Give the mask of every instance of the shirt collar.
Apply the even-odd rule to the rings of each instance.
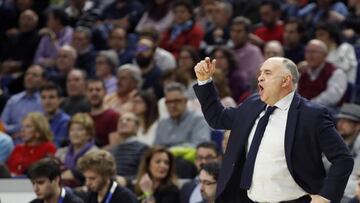
[[[274,106],[275,106],[281,110],[284,111],[288,110],[290,106],[294,96],[295,92],[296,91],[293,91],[291,92],[287,95],[277,102],[276,102]]]

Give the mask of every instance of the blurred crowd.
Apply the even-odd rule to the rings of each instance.
[[[126,202],[213,202],[221,159],[224,154],[229,132],[221,129],[210,129],[203,116],[200,105],[192,88],[197,82],[193,68],[202,59],[208,56],[217,59],[213,80],[223,105],[227,107],[235,107],[258,90],[257,77],[259,67],[266,59],[276,56],[289,58],[297,64],[300,74],[298,93],[309,100],[328,107],[340,133],[355,157],[355,167],[345,192],[343,202],[359,203],[358,174],[360,167],[360,137],[360,70],[360,0],[153,0],[0,0],[0,155],[0,177],[29,177],[35,185],[39,185],[37,179],[43,177],[75,190],[81,201],[96,202],[106,198],[114,185],[118,194],[113,197]],[[53,173],[42,169],[43,165],[54,169]],[[95,175],[103,181],[93,183]],[[89,193],[85,193],[82,186],[86,186]],[[94,161],[94,167],[87,162]],[[48,156],[57,160],[47,160]]]

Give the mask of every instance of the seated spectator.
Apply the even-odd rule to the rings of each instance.
[[[37,198],[31,201],[30,203],[56,202],[67,203],[83,203],[82,199],[81,199],[74,194],[71,189],[62,187],[61,183],[60,164],[55,160],[48,158],[44,158],[35,163],[31,165],[28,171],[27,175],[31,181],[35,193]]]
[[[265,60],[269,58],[279,56],[279,57],[283,57],[284,55],[284,51],[282,46],[280,42],[278,41],[269,41],[265,43],[264,50],[264,58]]]
[[[117,179],[123,186],[130,185],[131,181],[135,178],[137,170],[139,166],[141,158],[144,154],[144,153],[148,148],[148,146],[136,140],[136,136],[139,128],[139,118],[134,114],[129,112],[123,114],[119,120],[118,124],[118,128],[117,132],[110,134],[110,142],[111,146],[113,146],[110,150],[114,157],[117,167]]]
[[[79,158],[85,154],[98,149],[94,144],[94,139],[93,141],[95,131],[94,126],[93,120],[88,114],[84,113],[76,113],[71,119],[69,123],[68,131],[70,143],[69,146],[61,148],[57,151],[56,155],[61,161],[65,165],[62,174],[62,178],[67,181],[75,181],[80,179],[76,170],[76,164]],[[80,183],[74,183],[75,185]]]
[[[198,172],[200,172],[203,165],[206,164],[214,162],[219,161],[220,157],[220,152],[218,146],[213,142],[202,142],[204,143],[200,143],[196,148],[196,151],[195,164]],[[181,189],[181,203],[194,203],[203,202],[204,200],[201,194],[201,185],[199,181],[199,176],[198,176],[193,179],[186,183],[185,183]]]
[[[201,188],[201,195],[206,203],[215,203],[217,182],[220,172],[220,164],[216,162],[212,163],[208,163],[203,165],[199,175],[199,180]]]
[[[299,19],[289,18],[285,23],[284,28],[283,41],[284,51],[284,55],[285,57],[290,59],[291,60],[296,64],[304,60],[304,47],[305,47],[302,41],[304,37],[304,35],[305,29],[301,20]]]
[[[4,109],[1,116],[1,119],[5,126],[6,132],[11,135],[14,139],[18,138],[18,133],[20,130],[21,122],[25,115],[31,112],[37,111],[41,112],[43,109],[41,103],[40,95],[38,91],[41,86],[45,83],[45,73],[44,68],[38,65],[33,65],[28,68],[25,74],[24,81],[25,90],[13,96],[8,100]]]
[[[80,69],[86,72],[89,77],[93,77],[95,74],[95,64],[96,52],[91,42],[91,31],[89,28],[78,26],[74,31],[72,38],[71,44],[75,49],[78,55],[76,59],[75,67]]]
[[[94,122],[95,128],[95,144],[99,147],[103,147],[109,144],[109,134],[117,129],[117,126],[119,115],[118,113],[111,109],[104,107],[104,103],[103,103],[106,92],[105,85],[103,81],[99,79],[90,79],[87,83],[87,97],[91,105],[91,110],[89,114],[92,118]]]
[[[117,91],[117,79],[114,74],[116,69],[117,68],[119,64],[118,57],[115,51],[109,50],[105,51],[102,51],[98,52],[96,59],[95,71],[96,71],[95,75],[99,78],[104,81],[106,89],[106,94],[111,94]]]
[[[191,100],[196,99],[196,96],[192,87],[193,85],[197,83],[195,73],[193,69],[195,66],[200,60],[200,58],[197,50],[196,49],[190,46],[183,46],[180,51],[179,53],[179,57],[177,59],[177,67],[181,73],[185,75],[187,77],[188,81],[187,89],[189,98]]]
[[[142,160],[135,185],[135,191],[137,195],[141,197],[141,203],[155,202],[158,203],[179,203],[179,190],[177,186],[177,181],[175,176],[175,172],[174,159],[172,155],[169,151],[164,148],[159,147],[155,147],[148,150]]]
[[[12,151],[14,147],[14,144],[11,137],[3,132],[0,131],[0,164],[5,164]]]
[[[79,112],[90,112],[91,106],[85,95],[86,93],[86,84],[87,76],[85,72],[81,70],[77,69],[74,69],[69,72],[66,82],[66,87],[68,95],[61,103],[61,107],[63,110],[65,112],[71,116]]]
[[[55,144],[60,147],[66,143],[68,139],[68,134],[67,130],[69,121],[70,120],[70,116],[60,109],[61,96],[61,92],[60,87],[55,84],[50,82],[42,86],[40,90],[41,100],[44,111],[44,113],[48,120],[53,134]]]
[[[300,80],[299,79],[298,90],[299,94],[308,99],[314,102],[322,104],[328,107],[333,108],[340,104],[347,87],[347,81],[345,73],[341,69],[337,69],[331,64],[326,61],[328,50],[327,46],[322,41],[314,39],[308,42],[306,47],[305,54],[306,65],[305,70],[301,71]]]
[[[203,39],[204,33],[202,29],[193,19],[194,14],[193,11],[193,6],[190,1],[182,0],[176,2],[173,6],[174,18],[174,22],[173,26],[166,31],[160,44],[160,48],[161,47],[169,51],[177,58],[179,54],[181,47],[185,45],[189,45],[193,47],[197,50],[199,49],[201,40]]]
[[[120,114],[120,115],[125,112],[131,111],[133,105],[131,101],[132,97],[141,89],[142,83],[143,80],[141,76],[141,72],[138,67],[130,64],[121,65],[117,70],[118,87],[117,92],[111,93],[113,94],[107,95],[104,99],[104,105],[106,108],[110,108],[114,110]]]
[[[24,117],[22,123],[21,134],[21,138],[24,143],[16,145],[9,158],[7,161],[7,165],[12,175],[12,176],[16,176],[25,174],[29,166],[44,157],[54,155],[56,151],[56,146],[51,142],[52,138],[52,135],[49,124],[46,118],[42,113],[36,112],[31,112]]]
[[[84,194],[84,202],[89,203],[96,203],[100,202],[113,203],[117,203],[121,202],[128,203],[136,203],[138,202],[135,195],[127,189],[117,184],[113,179],[116,173],[116,164],[113,156],[109,152],[101,150],[97,150],[87,154],[80,158],[77,164],[77,168],[82,172],[85,178],[85,185],[89,191]]]
[[[159,114],[158,109],[156,97],[153,92],[149,91],[141,91],[134,97],[132,101],[133,103],[133,107],[132,112],[136,114],[138,116],[139,120],[139,128],[136,137],[138,141],[146,144],[150,146],[152,146],[155,138],[156,129],[158,125]]]
[[[171,9],[171,5],[172,1],[170,0],[152,0],[148,3],[148,7],[147,10],[143,13],[141,18],[137,25],[136,24],[135,30],[136,32],[140,32],[147,28],[155,28],[157,32],[162,33],[171,26],[171,24],[173,21],[174,15],[172,10]]]
[[[168,147],[180,146],[183,147],[194,147],[198,144],[202,142],[210,140],[210,130],[203,116],[198,115],[194,112],[189,110],[187,107],[187,99],[186,90],[184,86],[178,83],[169,83],[165,88],[165,102],[170,116],[166,118],[160,120],[156,131],[155,144],[162,145]]]
[[[45,67],[51,67],[55,65],[55,59],[58,53],[58,49],[62,46],[66,44],[70,44],[73,32],[72,28],[68,26],[69,20],[67,15],[63,9],[59,7],[53,7],[48,10],[47,17],[47,27],[43,28],[40,32],[43,36],[40,41],[39,45],[36,51],[34,58],[34,63],[39,64]]]
[[[119,65],[123,65],[125,64],[132,63],[133,60],[135,55],[135,46],[130,43],[129,40],[130,40],[128,35],[126,29],[119,27],[115,27],[110,30],[110,31],[107,43],[109,48],[114,51],[115,51],[118,57],[118,61]]]
[[[69,17],[70,24],[73,28],[75,26],[77,22],[93,10],[95,6],[95,2],[90,0],[73,0],[68,2],[68,6],[65,9],[65,11]]]
[[[315,34],[316,38],[324,42],[327,46],[329,50],[327,56],[326,61],[334,65],[335,67],[343,70],[347,76],[347,81],[355,84],[358,66],[355,50],[351,44],[341,41],[341,36],[340,29],[337,24],[331,23],[321,23],[316,26]]]

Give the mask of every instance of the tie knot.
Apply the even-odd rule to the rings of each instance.
[[[268,116],[272,114],[273,112],[277,107],[275,106],[268,106],[266,110],[265,115],[269,115]]]

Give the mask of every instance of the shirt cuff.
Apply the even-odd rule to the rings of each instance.
[[[199,86],[207,84],[211,82],[212,80],[211,76],[208,80],[204,80],[202,81],[198,80],[198,84]]]

